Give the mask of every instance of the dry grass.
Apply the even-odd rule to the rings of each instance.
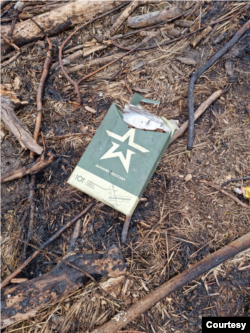
[[[87,217],[75,251],[87,253],[100,253],[114,243],[118,243],[127,262],[128,272],[126,280],[112,295],[115,301],[105,298],[91,282],[60,303],[46,308],[35,318],[9,327],[5,332],[88,332],[96,325],[101,325],[113,316],[192,264],[212,252],[249,231],[250,218],[246,209],[239,207],[227,197],[198,181],[205,179],[221,185],[229,174],[233,177],[249,176],[250,154],[249,146],[250,120],[245,107],[249,101],[250,80],[249,51],[233,61],[238,81],[234,84],[230,83],[224,67],[224,59],[220,60],[201,77],[195,87],[194,98],[196,107],[217,89],[227,89],[224,95],[212,105],[196,123],[194,148],[190,158],[186,151],[186,134],[171,145],[162,159],[144,194],[148,201],[139,204],[133,216],[127,244],[121,245],[120,237],[124,216],[106,206],[93,208]],[[165,299],[129,325],[127,329],[149,332],[196,332],[200,329],[202,316],[236,315],[241,316],[249,315],[250,307],[249,273],[250,251],[246,250]],[[145,91],[144,96],[160,101],[160,107],[147,106],[148,110],[156,114],[184,122],[187,118],[187,90],[190,73],[201,66],[224,42],[214,46],[211,41],[225,31],[230,35],[242,25],[243,15],[234,20],[216,25],[208,38],[195,49],[190,48],[188,38],[172,45],[157,48],[152,54],[146,55],[145,51],[128,56],[122,61],[135,60],[126,66],[127,85],[135,92],[137,88]],[[84,106],[78,110],[67,99],[74,100],[73,89],[59,72],[50,76],[46,84],[42,128],[44,135],[51,136],[80,132],[86,130],[94,134],[113,101],[121,108],[131,99],[124,82],[124,73],[114,81],[108,81],[123,65],[119,62],[99,73],[80,86]],[[54,148],[59,158],[37,176],[38,181],[36,195],[37,209],[33,243],[37,245],[43,242],[64,223],[76,215],[90,200],[88,196],[65,183],[91,139],[85,136],[68,138],[60,141],[47,141],[47,148]],[[22,179],[2,186],[3,193],[2,256],[6,264],[14,269],[21,264],[23,243],[15,246],[22,220],[21,213],[26,204],[28,181]],[[20,91],[24,100],[30,95],[30,104],[17,113],[21,120],[32,132],[35,124],[35,101],[38,84],[44,60],[44,56],[33,45],[25,48],[25,53],[7,68],[2,69],[2,83],[13,85],[17,75],[22,79]],[[6,134],[2,146],[3,170],[28,163],[28,153],[21,150],[10,132],[3,126],[1,130]],[[49,271],[53,266],[52,257],[41,255],[24,270],[24,276],[32,278]],[[48,250],[62,256],[66,253],[72,230],[68,230]],[[222,3],[221,15],[244,5],[237,2]],[[110,23],[111,17],[102,22],[97,22],[89,31],[98,30],[105,32]],[[137,14],[158,9],[165,3],[147,5],[137,9]],[[81,31],[72,41],[72,46],[81,44],[88,31]],[[201,17],[213,10],[214,2],[201,6],[200,13]],[[175,57],[189,57],[196,60],[196,66],[183,64]],[[96,68],[86,68],[72,75],[75,79],[79,79]],[[91,59],[117,52],[113,47],[87,58]],[[65,32],[53,38],[53,43],[60,45]],[[143,37],[135,36],[125,42],[131,44],[140,41]],[[84,109],[85,104],[97,110],[97,114],[93,115]],[[3,263],[2,278],[10,274],[9,268]],[[187,174],[192,174],[192,180],[186,183],[184,179]],[[128,28],[123,26],[118,33],[126,33]],[[132,69],[143,60],[143,65],[135,70]],[[25,237],[27,231],[25,226],[21,237]],[[228,191],[233,187],[233,183],[227,186]],[[180,6],[186,6],[187,2],[180,2]],[[250,181],[245,181],[244,185],[250,185]],[[200,19],[193,15],[190,19]],[[81,63],[81,58],[73,64]]]

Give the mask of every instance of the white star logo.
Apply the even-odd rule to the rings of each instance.
[[[110,158],[119,157],[127,173],[129,172],[129,168],[130,164],[131,156],[136,153],[129,149],[127,149],[126,158],[124,156],[122,152],[115,152],[115,151],[120,145],[112,141],[112,147],[99,159],[106,159]],[[106,131],[108,135],[109,136],[116,139],[121,142],[123,142],[128,138],[129,138],[128,145],[144,153],[146,153],[150,151],[141,146],[135,143],[134,144],[135,129],[130,129],[122,136],[121,136],[107,130]]]

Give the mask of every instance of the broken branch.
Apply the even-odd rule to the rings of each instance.
[[[28,148],[31,151],[40,155],[43,151],[43,148],[39,145],[37,143],[32,137],[31,133],[28,131],[17,117],[14,111],[14,106],[12,102],[9,98],[2,95],[1,98],[1,116],[2,120],[9,129],[17,139],[20,143],[23,148],[26,149]]]
[[[11,181],[15,179],[19,179],[25,176],[25,175],[32,174],[36,173],[40,171],[50,164],[51,164],[55,157],[56,156],[54,152],[50,151],[44,153],[34,162],[30,164],[20,168],[16,170],[12,170],[1,175],[1,182],[4,183]]]

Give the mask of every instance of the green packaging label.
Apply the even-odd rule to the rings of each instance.
[[[123,121],[122,114],[113,103],[92,140],[80,160],[69,179],[68,183],[102,202],[127,215],[131,215],[136,207],[160,159],[165,151],[171,140],[172,133],[144,131],[130,128]]]

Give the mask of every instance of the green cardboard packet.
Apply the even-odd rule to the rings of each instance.
[[[126,215],[132,215],[162,156],[166,150],[172,138],[176,128],[163,118],[169,126],[171,132],[157,132],[131,128],[123,121],[123,113],[119,111],[115,104],[112,104],[96,133],[90,143],[70,177],[68,183],[91,196]],[[158,104],[158,103],[144,98],[136,93],[129,104],[138,105],[140,101]]]

